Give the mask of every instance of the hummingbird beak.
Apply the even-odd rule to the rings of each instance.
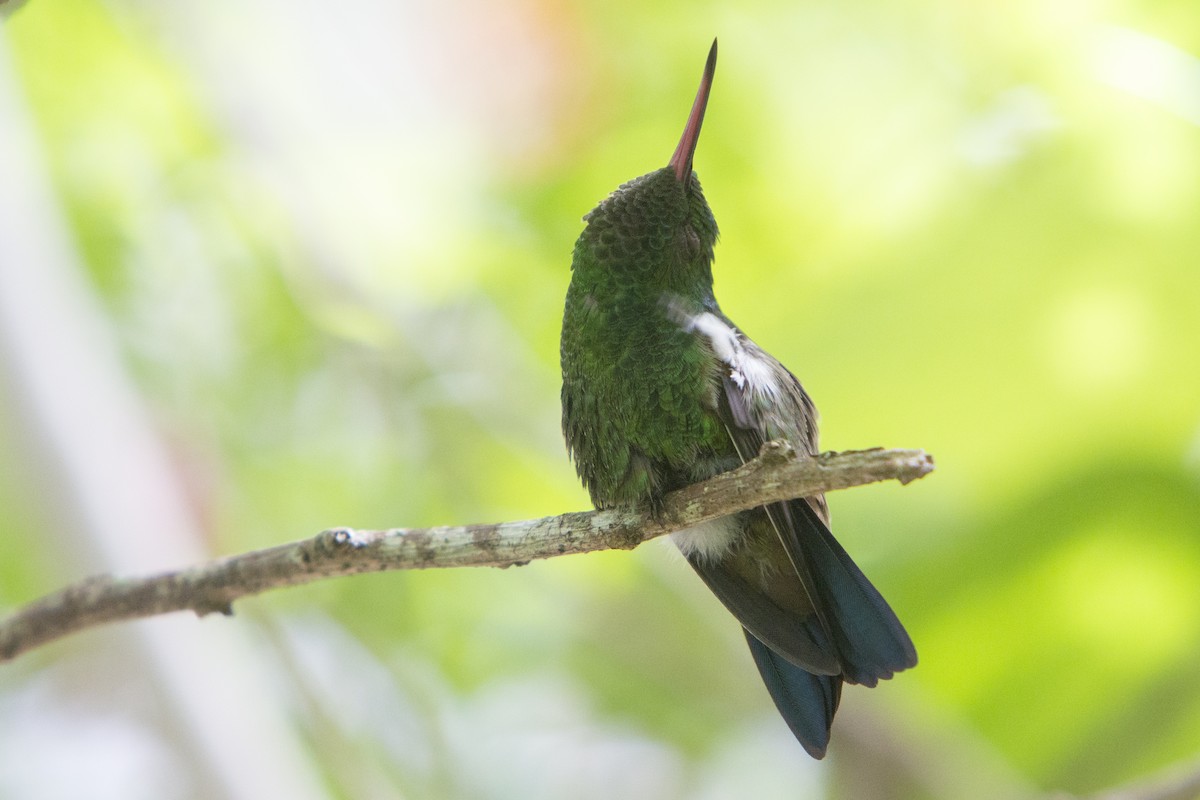
[[[669,163],[680,183],[686,184],[692,173],[693,159],[709,96],[715,71],[717,52],[717,42],[715,38],[706,61],[703,75],[685,128],[678,145]]]

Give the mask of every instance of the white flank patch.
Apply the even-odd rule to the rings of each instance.
[[[740,535],[740,527],[735,516],[721,518],[680,530],[669,535],[671,539],[686,557],[696,557],[707,562],[720,559],[730,548]]]
[[[756,396],[765,396],[773,399],[778,396],[778,388],[774,378],[774,374],[769,364],[763,360],[747,353],[737,366],[731,368],[731,376],[740,388],[746,388]]]
[[[687,331],[700,333],[708,339],[715,355],[728,365],[730,377],[738,387],[757,399],[775,399],[780,395],[771,366],[744,345],[741,335],[710,311],[695,315],[689,315],[676,310],[674,314]],[[751,343],[755,351],[759,349]]]
[[[715,315],[710,312],[704,312],[698,315],[688,317],[685,321],[685,330],[692,331],[697,331],[708,338],[715,354],[728,364],[733,365],[736,360],[740,360],[744,353],[742,346],[738,339],[736,332]]]

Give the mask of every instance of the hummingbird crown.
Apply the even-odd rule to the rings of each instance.
[[[585,264],[609,273],[611,277],[637,281],[640,285],[679,289],[683,284],[706,279],[711,286],[711,264],[719,229],[704,196],[698,179],[693,173],[686,184],[678,181],[671,167],[665,167],[623,184],[583,218],[588,224],[575,246],[589,257],[574,259],[576,269]]]
[[[656,292],[680,295],[713,305],[711,265],[718,229],[692,166],[715,71],[717,48],[714,40],[693,105],[681,138],[667,166],[622,185],[585,217],[587,225],[576,244],[573,266],[577,280],[593,283],[593,290],[611,289],[619,298],[632,299],[631,288],[645,300],[658,300]]]

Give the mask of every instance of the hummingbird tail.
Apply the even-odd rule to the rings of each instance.
[[[889,679],[897,672],[916,665],[917,655],[910,638],[890,607],[833,536],[826,525],[807,502],[800,500],[787,504],[788,530],[795,535],[794,544],[811,570],[813,586],[843,667],[842,674],[847,682],[873,687],[881,679]]]
[[[815,759],[823,759],[828,745],[833,718],[839,703],[843,680],[840,675],[815,675],[796,666],[776,653],[745,630],[747,643],[764,682],[778,710],[801,745]]]

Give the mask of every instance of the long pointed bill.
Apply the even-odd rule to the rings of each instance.
[[[717,52],[717,41],[715,38],[706,62],[701,82],[682,136],[669,164],[673,169],[678,180],[683,184],[691,177],[693,159],[709,96],[715,71]]]

